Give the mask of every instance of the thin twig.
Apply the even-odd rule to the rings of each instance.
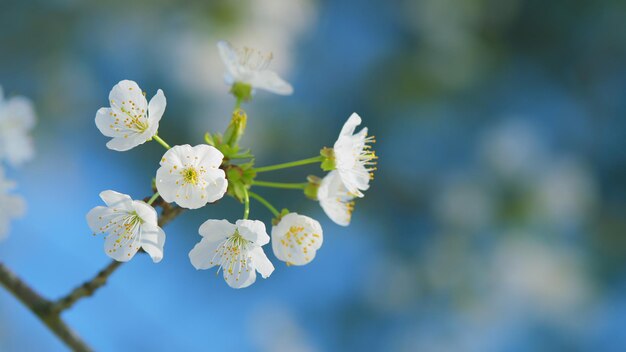
[[[68,309],[81,298],[93,295],[97,289],[106,284],[108,277],[123,263],[113,260],[93,278],[73,290],[67,295],[59,299],[52,304],[52,311],[57,314],[62,312],[64,310]]]

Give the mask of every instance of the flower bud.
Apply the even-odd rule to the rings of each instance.
[[[232,115],[231,121],[225,132],[223,139],[225,144],[227,144],[231,147],[236,147],[239,141],[244,134],[247,122],[247,116],[244,109],[236,108]]]

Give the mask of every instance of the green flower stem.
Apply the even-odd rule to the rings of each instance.
[[[249,210],[250,212],[249,205],[250,201],[249,198],[249,194],[248,190],[244,187],[243,186],[244,196],[244,214],[243,219],[246,220],[248,219],[249,215]]]
[[[160,144],[165,148],[169,150],[171,147],[162,139],[156,134],[153,137],[154,140]]]
[[[289,183],[273,182],[259,181],[253,180],[251,184],[255,186],[266,187],[276,188],[287,189],[303,189],[309,184],[307,183]]]
[[[159,192],[155,192],[153,196],[149,199],[147,203],[148,205],[152,205],[157,198],[159,197]]]
[[[235,107],[234,110],[236,110],[240,108],[243,101],[243,99],[241,97],[237,96],[236,99]]]
[[[253,192],[249,192],[250,197],[255,199],[265,206],[268,210],[270,210],[275,217],[278,217],[280,213],[279,213],[277,209],[270,204],[266,199],[257,194]]]
[[[324,156],[318,156],[302,160],[285,163],[268,166],[258,168],[254,168],[253,170],[257,173],[276,170],[294,167],[309,164],[321,162],[324,160]]]

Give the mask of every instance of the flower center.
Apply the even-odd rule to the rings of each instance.
[[[137,239],[136,233],[137,234],[140,226],[145,222],[135,211],[114,217],[103,227],[100,229],[102,233],[108,232],[110,236],[116,237],[113,247],[107,250],[111,253],[122,247],[127,245],[131,248],[134,246]],[[114,211],[118,211],[117,209],[113,209]]]
[[[136,131],[141,133],[148,129],[149,126],[146,117],[144,109],[139,109],[132,100],[128,100],[128,106],[123,100],[122,104],[121,111],[128,116],[122,121],[128,129]]]
[[[184,182],[190,184],[197,185],[199,180],[199,176],[197,171],[196,169],[192,167],[188,167],[182,171],[181,172]]]

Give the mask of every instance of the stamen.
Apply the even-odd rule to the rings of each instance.
[[[241,236],[237,230],[236,230],[234,234],[222,242],[215,251],[215,253],[210,263],[213,264],[217,262],[219,266],[217,274],[223,269],[225,273],[225,276],[235,277],[235,281],[238,281],[244,269],[246,272],[250,270],[248,267],[248,248],[249,242]]]
[[[255,71],[261,71],[266,70],[273,58],[273,53],[265,54],[255,49],[244,47],[238,51],[239,63],[250,70]]]

